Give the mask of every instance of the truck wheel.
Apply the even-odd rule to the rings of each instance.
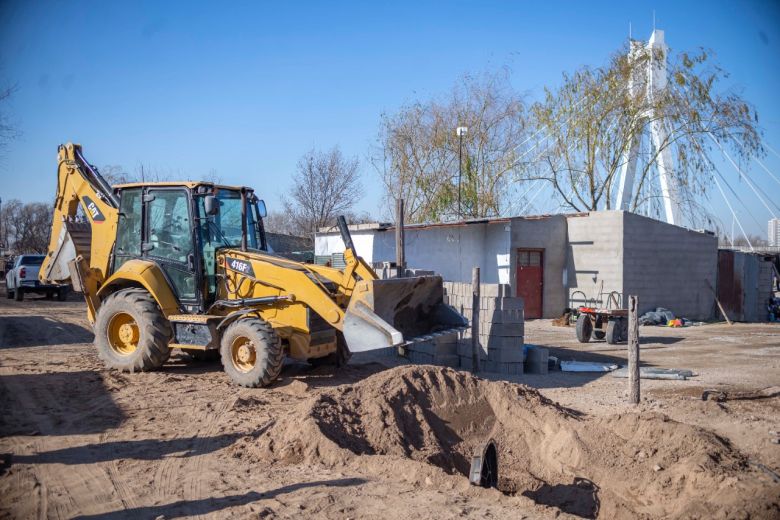
[[[14,291],[10,289],[6,286],[6,295],[7,299],[12,299],[14,296]]]
[[[278,376],[281,370],[284,356],[281,340],[270,325],[265,321],[259,318],[245,318],[236,321],[227,327],[221,341],[221,357],[224,370],[235,383],[245,387],[264,387],[270,385]]]
[[[169,342],[172,335],[171,326],[150,294],[146,290],[133,288],[122,290],[112,294],[105,299],[98,311],[95,323],[95,341],[99,356],[105,363],[107,367],[129,372],[153,370],[162,366],[170,356]]]
[[[52,291],[47,291],[45,294],[45,298],[48,300],[53,300],[54,294],[54,292]]]
[[[57,290],[57,300],[62,302],[67,300],[67,296],[68,290],[64,287]]]
[[[593,330],[593,335],[597,340],[601,340],[605,338],[605,328],[603,325],[603,320],[597,317],[595,327]]]
[[[14,291],[14,297],[15,301],[22,301],[24,296],[24,293],[23,288],[19,287]]]
[[[191,360],[198,362],[212,362],[218,360],[220,357],[220,351],[215,349],[206,350],[188,349],[182,349],[182,351],[188,355]]]
[[[580,314],[577,320],[576,327],[576,335],[579,342],[583,343],[587,343],[590,341],[593,325],[590,316],[586,314]]]

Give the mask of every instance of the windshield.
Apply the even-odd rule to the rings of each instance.
[[[42,265],[43,260],[45,256],[23,256],[20,262],[20,265],[31,266],[38,266]]]
[[[201,217],[201,229],[204,244],[209,244],[216,248],[221,247],[240,247],[242,240],[242,209],[241,204],[242,200],[240,191],[219,189],[215,195],[219,203],[219,211],[217,215],[206,216],[203,196],[199,200],[198,206]],[[247,248],[258,249],[263,245],[258,242],[258,237],[255,211],[246,211],[247,221]]]

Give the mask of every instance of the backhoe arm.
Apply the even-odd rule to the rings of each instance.
[[[83,157],[80,144],[67,143],[58,148],[57,187],[48,252],[40,270],[40,279],[46,283],[72,283],[75,290],[83,292],[89,308],[89,314],[91,320],[98,305],[96,293],[99,285],[108,275],[111,253],[115,242],[119,211],[119,203],[110,185]],[[87,222],[75,221],[80,204]]]

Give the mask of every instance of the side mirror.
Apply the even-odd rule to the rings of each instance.
[[[256,202],[258,213],[261,218],[263,218],[267,217],[267,211],[266,206],[264,200],[261,199]]]
[[[220,208],[219,202],[215,196],[211,195],[206,195],[204,200],[204,204],[205,210],[206,215],[211,216],[217,215],[219,212],[219,206]]]

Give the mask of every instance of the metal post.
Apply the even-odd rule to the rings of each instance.
[[[462,132],[459,132],[459,163],[458,186],[458,217],[462,220],[462,191],[461,187],[462,177],[462,143],[463,139]]]
[[[479,344],[479,331],[480,297],[480,267],[474,267],[472,274],[472,321],[471,325],[472,345],[472,373],[479,373],[479,349],[481,348]]]
[[[397,277],[401,278],[405,276],[405,260],[404,227],[404,202],[402,198],[396,198],[396,232],[395,234]]]
[[[459,162],[458,185],[458,216],[461,220],[463,218],[462,209],[461,178],[462,180],[462,155],[463,135],[467,133],[468,129],[467,127],[460,126],[456,128],[456,133],[459,138]]]
[[[639,365],[640,361],[639,348],[638,316],[638,300],[637,296],[631,295],[629,298],[628,351],[628,362],[629,402],[633,404],[639,404],[640,400],[640,374]]]

